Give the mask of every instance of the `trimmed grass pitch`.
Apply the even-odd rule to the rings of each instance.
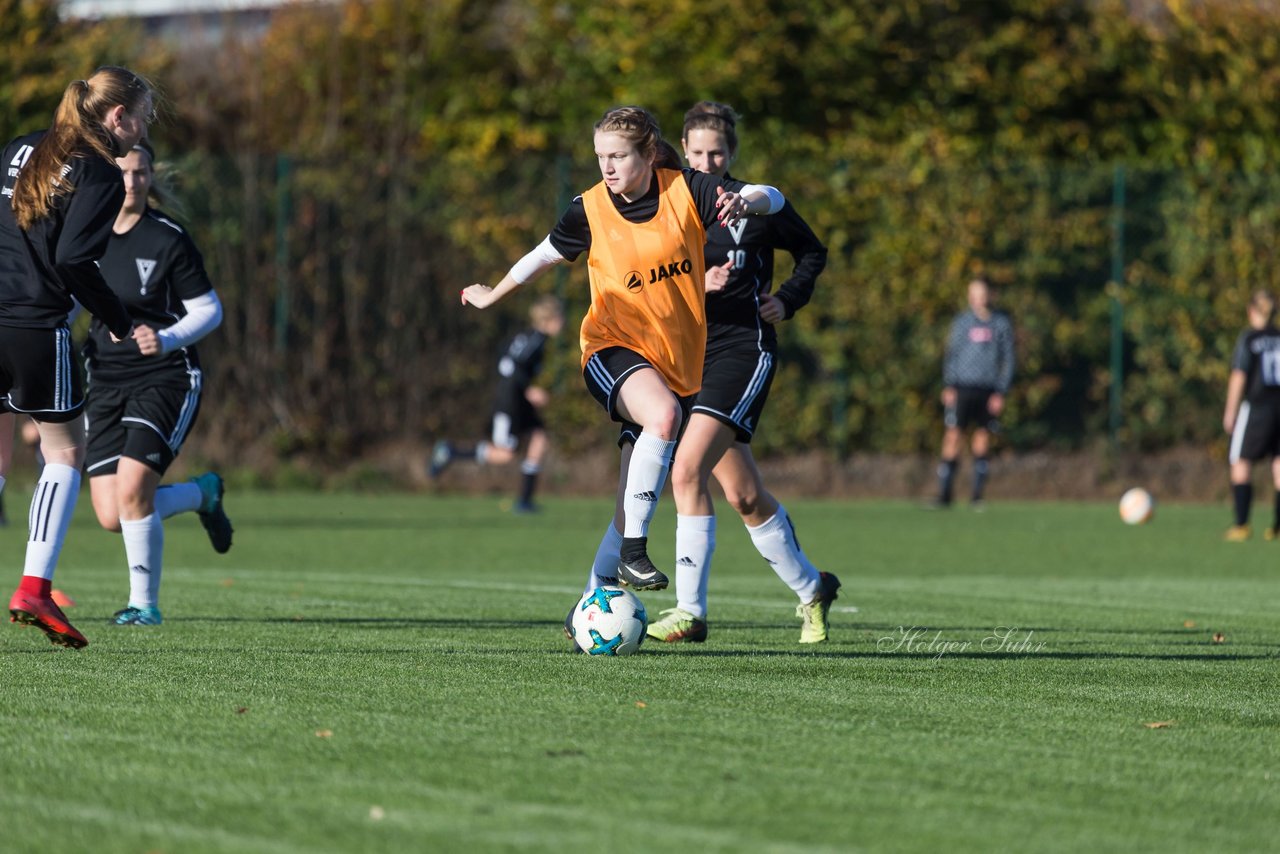
[[[1152,525],[1125,528],[1112,504],[992,504],[986,512],[927,513],[905,503],[789,501],[801,540],[815,562],[843,579],[829,645],[800,648],[794,598],[755,553],[735,516],[721,507],[707,644],[678,647],[649,642],[638,656],[604,661],[569,654],[559,626],[581,585],[612,502],[548,499],[541,516],[514,517],[494,499],[395,496],[228,494],[237,543],[228,556],[214,555],[193,515],[168,522],[162,628],[111,628],[106,621],[128,596],[121,541],[95,528],[83,495],[55,585],[78,600],[68,613],[91,641],[80,653],[52,648],[36,630],[0,627],[0,818],[10,843],[89,852],[646,851],[663,847],[707,851],[1275,850],[1280,806],[1280,543],[1222,544],[1225,507],[1161,507]],[[18,524],[0,532],[9,591],[19,576],[25,531]],[[670,567],[673,535],[669,496],[651,533],[653,557]],[[652,617],[675,601],[670,591],[643,596]],[[26,496],[9,492],[10,517],[20,521]]]

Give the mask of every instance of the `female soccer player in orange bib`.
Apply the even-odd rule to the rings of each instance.
[[[589,586],[615,580],[639,590],[664,590],[669,579],[651,563],[647,553],[647,534],[691,398],[700,389],[706,341],[704,244],[709,226],[734,223],[746,215],[768,215],[781,209],[785,200],[775,188],[728,180],[679,166],[679,157],[663,139],[656,119],[642,107],[629,106],[610,109],[594,127],[594,146],[603,181],[573,200],[545,241],[514,265],[495,288],[476,283],[462,291],[462,302],[484,309],[555,264],[587,254],[592,303],[581,325],[582,369],[589,391],[621,427],[622,468],[615,516],[602,539]]]

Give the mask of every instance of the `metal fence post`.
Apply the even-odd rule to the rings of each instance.
[[[1109,433],[1112,450],[1119,450],[1119,433],[1122,421],[1123,361],[1123,305],[1121,297],[1123,291],[1124,271],[1124,235],[1126,176],[1123,163],[1114,167],[1111,227],[1111,280],[1109,286],[1111,297],[1110,392]]]

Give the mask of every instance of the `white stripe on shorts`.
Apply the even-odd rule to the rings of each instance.
[[[1233,464],[1239,461],[1250,412],[1250,405],[1248,401],[1243,401],[1240,406],[1231,440],[1229,454],[1229,462]]]
[[[169,448],[176,456],[189,431],[196,412],[202,389],[202,373],[200,369],[188,366],[189,388],[185,396],[175,427],[166,441]]]
[[[742,398],[736,406],[730,416],[735,425],[740,423],[762,390],[772,364],[772,354],[763,350],[759,355],[756,368]]]
[[[609,374],[598,354],[594,354],[587,360],[587,369],[591,374],[597,383],[605,392],[607,397],[611,397],[615,381],[613,377]]]

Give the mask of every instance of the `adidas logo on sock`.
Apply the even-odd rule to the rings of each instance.
[[[636,493],[632,497],[638,500],[649,502],[656,502],[658,499],[657,495],[652,491],[645,491],[647,492]]]
[[[691,558],[687,557],[681,557],[677,562],[678,565],[690,567],[696,567],[697,564]]]
[[[149,570],[146,566],[142,565],[135,565],[131,567],[131,571],[132,571],[144,574],[150,574]]]

